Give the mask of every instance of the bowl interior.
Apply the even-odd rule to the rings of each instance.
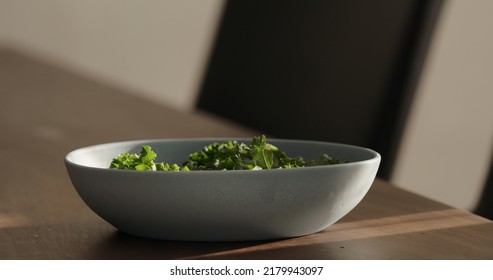
[[[72,164],[95,168],[108,168],[112,159],[125,152],[134,153],[139,153],[143,145],[150,145],[157,154],[156,162],[175,163],[180,164],[188,159],[190,154],[200,150],[210,143],[226,141],[232,139],[220,138],[206,138],[202,139],[177,139],[155,140],[144,140],[120,142],[96,145],[79,149],[69,153],[66,157],[66,161]],[[267,141],[285,152],[289,157],[301,156],[307,159],[317,159],[321,152],[346,161],[350,163],[379,159],[379,154],[372,150],[360,147],[349,145],[333,143],[313,141],[295,140],[270,139]],[[251,139],[243,138],[233,139],[248,144],[250,143]]]

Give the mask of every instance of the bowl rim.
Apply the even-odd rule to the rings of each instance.
[[[72,159],[75,155],[90,150],[106,146],[130,144],[137,145],[167,142],[205,142],[209,141],[212,143],[217,142],[234,140],[248,142],[253,138],[243,137],[201,137],[199,138],[155,138],[147,139],[125,140],[112,142],[100,143],[82,147],[72,150],[65,155],[64,160],[65,164],[76,167],[91,170],[96,170],[110,172],[122,172],[126,174],[136,173],[137,174],[221,174],[244,173],[250,173],[255,174],[258,172],[262,173],[281,172],[299,172],[302,170],[313,170],[341,168],[350,165],[359,165],[381,160],[381,155],[377,152],[369,148],[355,145],[333,142],[314,140],[276,138],[269,138],[267,142],[285,142],[311,144],[328,144],[334,146],[342,147],[364,151],[372,155],[371,158],[339,164],[314,166],[298,168],[284,168],[253,170],[196,170],[188,172],[164,172],[129,170],[114,169],[101,167],[90,166],[74,162]]]

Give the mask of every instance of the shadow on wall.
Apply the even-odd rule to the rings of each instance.
[[[490,162],[489,174],[485,181],[484,188],[480,197],[481,197],[477,207],[474,212],[477,214],[487,218],[493,221],[493,153]]]

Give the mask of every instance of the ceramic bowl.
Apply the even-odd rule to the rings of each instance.
[[[349,162],[343,164],[290,169],[256,170],[170,172],[120,170],[107,168],[112,159],[123,152],[138,153],[143,145],[150,145],[158,155],[157,161],[182,163],[193,152],[198,151],[208,144],[232,139],[201,139],[174,139],[129,141],[95,145],[74,150],[65,157],[65,163],[71,180],[80,197],[96,214],[121,231],[131,235],[156,239],[198,241],[232,241],[263,240],[295,237],[319,232],[342,218],[362,200],[374,181],[380,162],[380,156],[377,152],[361,147],[325,142],[271,139],[267,140],[292,157],[299,156],[309,159],[317,158],[322,152]],[[250,144],[250,139],[234,139],[240,142]]]

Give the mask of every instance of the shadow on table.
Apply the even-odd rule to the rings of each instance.
[[[251,247],[267,244],[274,241],[256,241],[234,242],[203,242],[181,241],[171,241],[142,238],[129,235],[117,230],[114,233],[109,235],[105,238],[91,250],[90,254],[86,259],[188,259],[203,255],[215,254],[221,252],[241,250]]]
[[[244,258],[251,259],[298,259],[311,256],[344,258],[344,254],[340,255],[341,244],[370,238],[378,238],[398,235],[404,233],[435,230],[441,225],[436,222],[445,219],[451,220],[453,226],[460,226],[465,225],[453,219],[468,221],[462,217],[466,213],[428,199],[416,199],[413,194],[401,195],[407,191],[391,187],[381,186],[378,181],[376,186],[372,187],[365,200],[345,217],[335,224],[320,233],[302,237],[280,240],[237,242],[183,242],[156,240],[136,237],[114,230],[101,233],[101,239],[89,252],[88,259],[193,259],[197,258],[228,259]],[[312,248],[307,254],[306,247]]]
[[[466,211],[450,209],[364,220],[342,221],[319,233],[295,238],[265,241],[237,242],[180,242],[155,240],[135,237],[116,231],[108,236],[90,252],[90,259],[264,259],[425,259],[493,259],[493,244],[488,241],[493,233],[489,221],[478,216],[472,220]]]
[[[282,260],[408,260],[489,260],[493,259],[493,246],[486,234],[482,235],[476,234],[481,231],[492,235],[491,227],[485,224],[479,225],[467,226],[410,233],[395,234],[390,236],[382,236],[349,240],[328,241],[324,243],[314,243],[302,242],[295,246],[278,246],[262,249],[229,251],[214,255],[202,256],[195,259],[203,259],[222,260],[226,259],[245,260],[267,259]]]
[[[493,259],[493,245],[491,238],[493,231],[488,221],[483,219],[471,220],[461,219],[462,214],[458,212],[439,213],[439,210],[434,217],[420,221],[420,217],[404,217],[403,221],[393,224],[388,224],[389,220],[385,219],[366,222],[367,223],[353,222],[337,224],[319,233],[297,238],[288,239],[232,250],[196,256],[192,259],[277,259],[281,260],[298,259],[314,260],[319,259],[360,259],[364,260],[379,259],[409,259],[413,260],[428,259],[440,259],[444,260],[461,259]],[[455,221],[454,225],[438,222],[439,216],[443,214],[451,216],[447,219]]]

